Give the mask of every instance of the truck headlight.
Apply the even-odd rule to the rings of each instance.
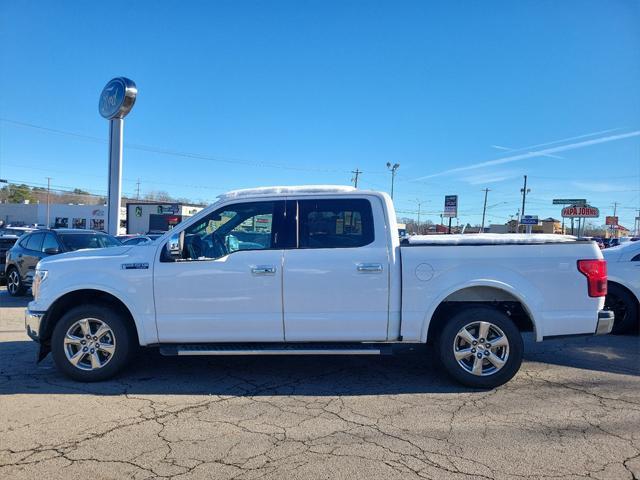
[[[48,275],[48,271],[44,270],[36,269],[33,280],[32,287],[32,293],[35,301],[37,300],[41,284],[45,281]]]

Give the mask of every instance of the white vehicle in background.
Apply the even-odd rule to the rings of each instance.
[[[533,331],[537,341],[557,336],[610,333],[614,313],[603,310],[606,291],[606,265],[596,243],[555,235],[467,235],[413,236],[400,242],[393,203],[387,194],[344,187],[275,187],[235,191],[222,196],[213,205],[176,226],[153,243],[63,254],[43,259],[36,268],[33,295],[26,314],[26,332],[40,344],[40,359],[51,350],[59,371],[82,382],[107,379],[124,368],[137,346],[158,347],[163,355],[243,355],[314,354],[366,355],[390,353],[397,344],[422,344],[434,349],[443,368],[459,382],[474,387],[495,387],[513,378],[523,359],[522,331]]]
[[[607,262],[608,274],[608,291],[604,307],[613,311],[615,315],[613,333],[629,333],[640,329],[640,241],[633,242],[624,242],[619,246],[610,248],[603,251],[603,255]]]

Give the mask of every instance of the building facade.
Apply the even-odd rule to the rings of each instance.
[[[129,202],[126,206],[127,213],[126,234],[141,234],[168,231],[184,219],[194,215],[203,209],[202,206],[187,204],[167,202],[157,202],[153,203],[143,202]]]
[[[17,226],[22,225],[28,226],[35,225],[53,228],[76,228],[106,231],[107,213],[107,205],[101,205],[50,204],[48,208],[46,204],[31,204],[1,203],[0,208],[0,218],[5,224]],[[120,225],[120,230],[124,232],[125,220]],[[126,216],[126,209],[122,209],[121,214]],[[47,211],[49,212],[47,222]]]

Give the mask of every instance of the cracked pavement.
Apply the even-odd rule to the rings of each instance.
[[[456,479],[477,478],[640,479],[640,338],[636,336],[613,336],[558,340],[537,344],[526,338],[526,357],[519,374],[505,386],[489,391],[475,391],[458,386],[437,370],[427,351],[405,351],[393,357],[208,357],[190,358],[162,357],[154,351],[143,351],[129,370],[112,381],[95,384],[77,384],[57,374],[50,357],[35,365],[36,345],[24,334],[23,309],[27,299],[10,299],[3,288],[0,292],[0,477],[13,480],[42,478],[149,479],[313,479],[401,478]]]

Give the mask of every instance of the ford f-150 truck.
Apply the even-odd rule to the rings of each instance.
[[[457,235],[412,237],[400,244],[393,203],[387,194],[344,187],[319,186],[315,187],[274,187],[234,191],[219,197],[218,201],[151,243],[68,253],[44,259],[37,265],[33,287],[34,298],[26,313],[26,332],[40,344],[40,360],[51,350],[57,369],[80,382],[108,379],[125,366],[138,346],[157,347],[166,355],[382,354],[391,352],[397,344],[427,344],[433,348],[443,368],[458,381],[471,387],[494,387],[508,381],[519,369],[523,355],[522,332],[532,331],[538,341],[555,336],[610,333],[614,314],[603,309],[607,283],[606,264],[595,243],[556,235]]]

